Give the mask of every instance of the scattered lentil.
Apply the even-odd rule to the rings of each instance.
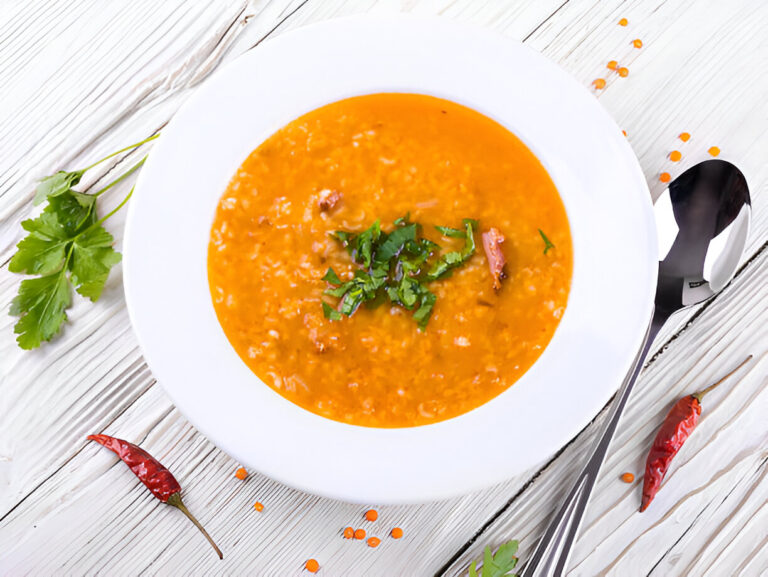
[[[403,530],[401,528],[397,527],[392,529],[391,533],[391,537],[395,539],[399,539],[402,538],[403,534]]]
[[[367,542],[368,546],[374,548],[378,546],[381,542],[382,541],[378,538],[376,537],[372,537],[367,540]]]
[[[343,535],[345,539],[352,539],[354,536],[354,531],[352,527],[346,527],[343,532]]]
[[[236,470],[235,475],[237,479],[243,480],[247,478],[248,474],[245,468],[241,467]]]
[[[628,472],[625,473],[621,475],[621,480],[626,483],[631,483],[633,482],[635,477],[632,473]]]
[[[640,39],[637,39],[633,40],[633,46],[636,48],[642,48],[643,44],[641,40]]]
[[[602,78],[598,78],[594,80],[592,84],[594,85],[596,89],[603,89],[606,85],[606,80]]]
[[[708,153],[712,156],[715,157],[719,155],[720,154],[720,150],[718,147],[714,146],[708,149]]]
[[[319,570],[320,566],[317,560],[313,559],[310,559],[306,561],[305,566],[306,570],[312,573],[316,573]]]
[[[260,502],[256,502],[254,505],[254,509],[259,512],[262,512],[264,509],[264,505]]]
[[[679,138],[681,141],[686,142],[690,139],[690,134],[686,132],[682,132],[681,134],[680,132]]]
[[[372,509],[369,510],[365,512],[365,516],[366,520],[371,521],[376,521],[378,517],[378,514],[376,510]]]
[[[628,68],[624,67],[622,67],[618,69],[618,74],[622,77],[627,77],[629,73],[629,72]]]
[[[676,150],[672,150],[669,155],[669,159],[673,162],[677,162],[682,159],[682,154],[678,151]]]
[[[362,540],[366,538],[366,534],[365,530],[361,529],[358,529],[354,531],[354,538],[358,540]]]
[[[618,25],[626,27],[628,25],[628,21],[626,18],[622,18],[618,21]]]
[[[616,70],[618,66],[618,62],[614,60],[610,60],[606,65],[608,69],[612,70]]]
[[[659,180],[664,183],[670,182],[671,178],[670,174],[666,172],[664,172],[660,174]]]

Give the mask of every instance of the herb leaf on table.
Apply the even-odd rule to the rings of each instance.
[[[112,211],[99,220],[97,213],[97,201],[100,195],[138,169],[144,162],[146,157],[96,193],[88,194],[73,190],[86,171],[107,159],[155,139],[156,135],[141,142],[122,149],[83,169],[71,172],[60,171],[41,180],[36,190],[34,203],[48,202],[38,217],[22,221],[22,227],[28,234],[17,245],[17,251],[9,261],[9,271],[40,276],[23,280],[10,308],[11,315],[20,317],[14,328],[19,346],[23,349],[32,349],[53,338],[67,319],[66,309],[71,305],[71,287],[94,303],[100,296],[112,267],[122,259],[112,246],[114,238],[102,225],[125,204],[133,191]]]
[[[486,546],[484,553],[483,564],[481,569],[481,573],[477,573],[477,561],[473,561],[469,568],[469,577],[518,577],[510,572],[515,568],[518,560],[515,555],[518,549],[518,540],[512,540],[501,545],[495,554],[492,554],[490,546]]]

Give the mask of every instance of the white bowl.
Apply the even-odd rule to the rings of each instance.
[[[607,402],[625,375],[643,338],[651,310],[657,258],[656,239],[649,192],[635,156],[618,127],[592,95],[553,63],[517,42],[489,32],[440,19],[359,17],[325,22],[290,32],[264,43],[214,75],[199,88],[167,126],[142,171],[130,207],[125,238],[125,293],[132,321],[150,368],[182,412],[205,434],[244,465],[301,490],[349,501],[372,503],[424,502],[461,494],[500,482],[550,456],[581,430]],[[568,307],[549,346],[532,368],[502,395],[465,415],[432,425],[397,429],[366,428],[334,422],[299,408],[262,383],[238,357],[217,321],[208,287],[206,266],[208,237],[218,199],[239,165],[263,140],[291,120],[321,105],[354,95],[376,92],[419,92],[449,99],[481,111],[509,128],[529,146],[549,171],[565,204],[573,235],[574,271]]]

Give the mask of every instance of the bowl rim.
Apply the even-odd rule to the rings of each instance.
[[[374,503],[416,503],[451,497],[496,484],[543,461],[575,436],[611,398],[630,366],[646,332],[656,280],[656,237],[650,193],[635,156],[619,128],[589,92],[555,64],[520,43],[488,30],[443,19],[397,15],[348,17],[311,24],[266,41],[214,73],[193,93],[165,128],[140,174],[127,217],[124,245],[124,286],[130,318],[149,366],[182,413],[212,441],[246,465],[294,488],[346,501]],[[358,94],[387,91],[428,93],[469,106],[509,127],[537,155],[554,180],[568,213],[574,245],[574,273],[568,307],[550,344],[531,369],[504,393],[466,414],[431,425],[399,429],[373,429],[331,421],[300,408],[261,383],[229,345],[213,311],[205,268],[208,236],[215,206],[232,174],[251,150],[290,120],[331,101]],[[239,114],[257,102],[269,113],[245,119]],[[494,441],[515,449],[515,459],[500,459]],[[564,383],[576,375],[586,382],[578,388]],[[517,83],[499,73],[515,69]],[[600,285],[588,282],[594,275],[605,275]],[[597,258],[610,261],[610,277]],[[510,103],[527,105],[524,115]],[[601,233],[612,240],[602,247]],[[544,133],[557,129],[557,139]],[[173,218],[178,225],[163,228]],[[200,291],[205,286],[206,308]]]

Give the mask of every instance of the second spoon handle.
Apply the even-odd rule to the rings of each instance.
[[[564,574],[567,562],[600,469],[626,404],[654,338],[668,317],[667,314],[654,311],[646,336],[632,366],[616,396],[607,419],[594,446],[592,454],[560,508],[552,519],[520,577],[560,577]]]

